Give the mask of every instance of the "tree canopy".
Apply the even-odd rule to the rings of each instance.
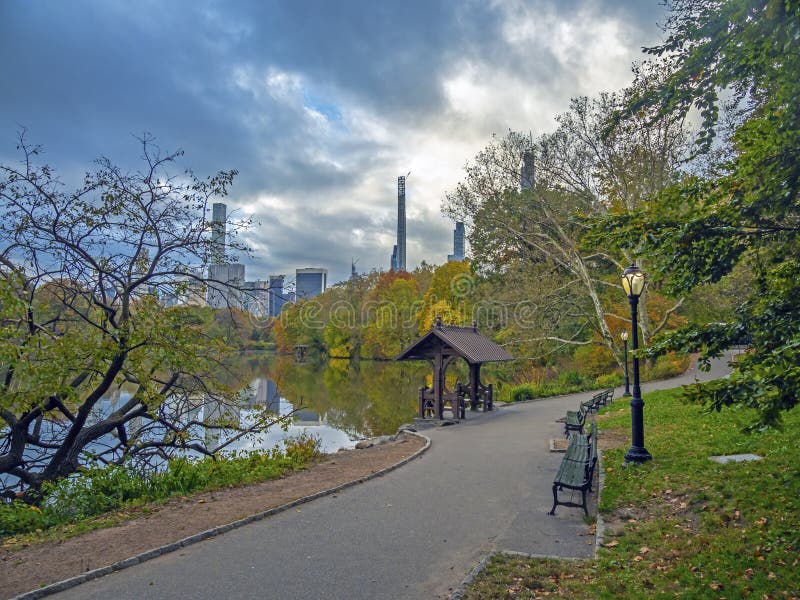
[[[617,242],[651,257],[654,279],[672,294],[685,294],[746,269],[753,273],[749,293],[741,297],[733,320],[710,325],[691,324],[668,336],[650,349],[652,354],[670,349],[702,352],[703,360],[719,355],[732,345],[746,340],[752,349],[736,362],[731,378],[692,387],[688,395],[716,409],[732,405],[752,406],[760,412],[756,427],[780,424],[780,413],[797,405],[800,382],[800,205],[800,2],[782,0],[679,0],[669,3],[668,38],[664,44],[646,50],[669,72],[667,78],[633,98],[617,116],[620,121],[633,118],[642,111],[655,110],[660,114],[699,115],[701,124],[695,150],[708,166],[688,170],[683,179],[629,214],[612,216],[599,224],[599,230],[613,231]]]

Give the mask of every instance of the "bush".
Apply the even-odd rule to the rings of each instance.
[[[588,378],[593,379],[618,369],[617,363],[610,349],[604,346],[596,345],[587,345],[576,348],[573,354],[573,360],[579,367],[581,373],[585,374]]]
[[[658,357],[654,366],[643,369],[642,379],[647,381],[652,380],[663,379],[680,375],[688,369],[691,359],[689,355],[679,355],[673,352]]]
[[[598,388],[613,388],[622,385],[624,382],[624,374],[617,372],[599,376],[595,379],[595,383]]]
[[[29,505],[19,501],[10,502],[4,502],[0,501],[0,537],[4,537],[16,534],[47,528],[50,524],[47,517],[39,507]]]
[[[531,399],[538,397],[538,390],[539,386],[529,383],[523,384],[512,387],[509,394],[509,401],[514,402]]]
[[[560,374],[557,379],[557,384],[562,387],[567,388],[579,387],[580,388],[586,385],[587,381],[585,377],[580,373],[576,371],[567,371],[567,372]]]
[[[174,495],[183,495],[198,491],[251,483],[273,479],[288,471],[301,468],[319,455],[320,440],[312,436],[305,435],[285,440],[283,452],[278,447],[268,451],[255,451],[218,458],[205,457],[201,459],[177,458],[170,461],[164,470],[152,473],[140,473],[126,466],[114,466],[84,469],[75,475],[43,486],[41,506],[32,506],[19,501],[11,502],[0,502],[0,537],[44,529],[56,525],[74,522],[105,513],[135,502],[159,501]]]

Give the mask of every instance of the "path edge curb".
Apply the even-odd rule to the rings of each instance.
[[[325,496],[331,495],[391,472],[418,458],[430,448],[431,440],[427,435],[405,429],[402,433],[415,436],[424,440],[424,445],[411,455],[394,464],[369,474],[328,489],[312,494],[235,521],[200,532],[163,546],[149,550],[106,566],[89,571],[10,598],[9,600],[35,600],[70,589],[79,585],[122,570],[239,528]]]

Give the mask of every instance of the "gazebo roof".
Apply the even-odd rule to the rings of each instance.
[[[464,327],[436,324],[431,330],[405,349],[397,356],[396,360],[422,360],[434,358],[439,348],[451,350],[450,354],[455,354],[463,358],[470,364],[477,364],[489,362],[498,362],[514,360],[512,356],[504,349],[480,333],[476,327]]]

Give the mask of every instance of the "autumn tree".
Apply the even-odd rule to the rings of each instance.
[[[129,174],[107,159],[99,159],[77,189],[69,192],[49,166],[39,164],[39,148],[28,145],[21,135],[21,165],[0,165],[0,296],[0,470],[3,496],[36,500],[42,484],[68,476],[86,465],[159,462],[185,450],[210,455],[220,451],[220,443],[206,444],[207,439],[229,440],[272,424],[273,414],[258,414],[250,425],[241,425],[237,419],[238,397],[217,378],[231,349],[221,339],[204,336],[202,322],[189,306],[164,307],[158,296],[179,293],[188,285],[204,285],[202,269],[211,253],[209,203],[225,196],[236,172],[226,170],[203,180],[188,172],[176,179],[166,172],[180,154],[162,155],[149,137],[141,140],[142,170]],[[199,407],[211,403],[215,409],[202,412]]]

